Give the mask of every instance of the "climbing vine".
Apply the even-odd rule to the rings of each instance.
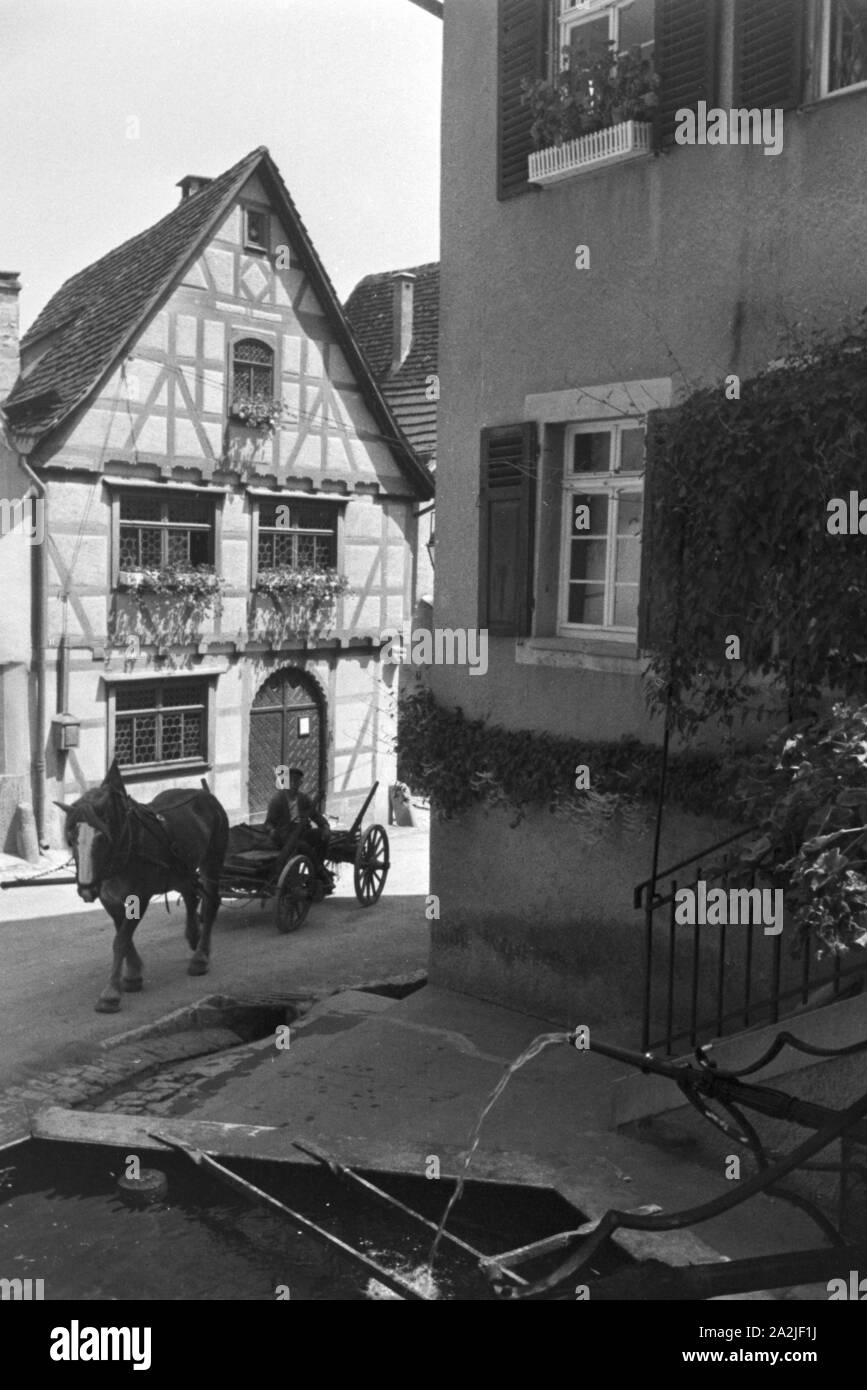
[[[649,550],[649,706],[659,710],[670,696],[673,724],[687,732],[714,716],[731,726],[737,714],[796,718],[815,707],[827,689],[852,697],[867,692],[867,569],[864,534],[832,534],[828,527],[830,501],[849,498],[863,483],[867,441],[867,316],[865,312],[847,333],[790,343],[781,361],[752,378],[697,391],[678,408],[664,415],[654,438],[645,537]]]
[[[618,818],[632,828],[643,827],[659,790],[660,750],[628,737],[615,742],[590,742],[523,730],[513,730],[466,718],[460,709],[447,710],[437,704],[429,690],[402,697],[400,702],[398,776],[420,794],[429,796],[438,819],[449,819],[477,805],[500,806],[514,814],[516,826],[531,808],[544,809],[592,829]],[[692,813],[723,815],[730,809],[739,766],[737,760],[701,750],[672,755],[668,775],[668,803]],[[576,789],[576,768],[587,767],[590,784],[583,790]]]

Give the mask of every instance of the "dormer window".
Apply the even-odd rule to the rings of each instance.
[[[263,211],[249,208],[244,210],[244,243],[246,248],[264,251],[268,249],[268,221],[267,214]]]

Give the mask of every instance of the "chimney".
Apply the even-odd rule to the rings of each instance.
[[[19,346],[19,305],[18,298],[21,287],[18,272],[0,272],[0,405],[6,399],[17,379],[20,365]]]
[[[416,276],[410,271],[399,271],[392,276],[393,300],[392,359],[391,369],[394,373],[402,366],[410,352],[413,332],[414,284]]]
[[[176,186],[181,187],[181,202],[185,201],[189,198],[193,196],[210,183],[212,179],[208,177],[192,175],[187,175],[179,181]]]

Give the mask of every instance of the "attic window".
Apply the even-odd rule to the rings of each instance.
[[[273,396],[274,370],[274,355],[272,349],[260,340],[246,338],[235,343],[233,351],[233,401],[240,399],[266,399]]]
[[[262,211],[251,209],[244,209],[244,227],[245,231],[244,240],[246,247],[261,250],[266,250],[268,245],[267,228],[267,214]]]

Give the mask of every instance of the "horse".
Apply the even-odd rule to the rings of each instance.
[[[95,1005],[96,1012],[118,1012],[122,990],[135,993],[142,989],[142,962],[133,944],[133,934],[152,897],[179,891],[186,908],[186,939],[193,953],[188,969],[189,975],[203,975],[209,968],[211,930],[220,905],[219,878],[228,841],[229,827],[226,811],[202,781],[202,791],[167,790],[159,794],[147,805],[136,802],[128,793],[115,758],[101,785],[86,792],[71,805],[55,802],[66,815],[66,839],[74,855],[78,895],[86,902],[100,901],[114,923],[113,963],[109,981]]]

